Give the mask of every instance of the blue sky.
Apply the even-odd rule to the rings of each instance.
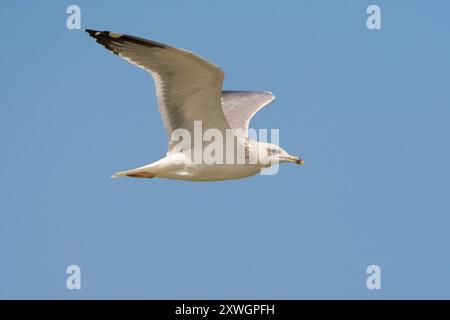
[[[3,43],[0,49],[0,298],[119,298],[132,299],[178,298],[193,299],[246,298],[287,299],[322,298],[450,298],[450,196],[450,110],[449,105],[450,61],[448,1],[373,1],[236,1],[216,2],[206,1],[3,1],[0,15]],[[66,7],[72,3],[81,6],[82,28],[104,29],[135,35],[191,50],[225,69],[225,89],[272,91],[278,99],[252,120],[253,128],[279,128],[282,148],[305,158],[305,166],[283,165],[277,175],[211,183],[197,183],[165,180],[109,179],[112,173],[158,160],[166,151],[166,135],[157,110],[152,79],[146,73],[107,52],[82,31],[66,29]],[[369,31],[366,27],[366,9],[371,3],[381,6],[382,30]],[[82,290],[66,290],[66,268],[73,263],[82,269]],[[378,264],[382,271],[382,290],[366,289],[366,266]]]

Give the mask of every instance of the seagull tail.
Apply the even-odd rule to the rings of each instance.
[[[124,172],[118,172],[114,173],[112,176],[111,174],[111,178],[115,179],[121,177],[125,176],[127,175],[122,173]]]

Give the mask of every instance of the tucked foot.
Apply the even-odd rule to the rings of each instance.
[[[117,178],[127,176],[127,177],[138,178],[146,178],[148,179],[153,178],[156,176],[154,174],[149,172],[132,170],[128,171],[118,172],[112,175],[111,178]]]

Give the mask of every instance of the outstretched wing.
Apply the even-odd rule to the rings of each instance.
[[[182,128],[186,129],[193,133],[194,121],[202,121],[202,129],[215,128],[223,131],[229,127],[221,106],[221,92],[224,74],[221,69],[196,55],[188,51],[168,46],[160,43],[127,35],[107,31],[85,30],[99,43],[119,56],[151,73],[155,81],[157,101],[162,118],[170,139],[171,134],[175,129]]]
[[[228,121],[228,122],[233,129],[242,129],[247,132],[250,121],[256,113],[275,99],[275,97],[272,93],[268,92],[235,91],[222,91],[222,108]]]

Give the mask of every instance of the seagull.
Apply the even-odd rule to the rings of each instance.
[[[86,29],[85,31],[100,44],[118,56],[150,73],[154,80],[159,111],[169,138],[169,147],[166,156],[155,162],[130,170],[115,173],[112,177],[157,178],[197,181],[215,181],[244,178],[254,175],[278,163],[289,162],[300,164],[305,163],[300,157],[292,156],[276,144],[258,141],[249,138],[249,123],[255,114],[275,99],[274,95],[269,92],[235,91],[222,91],[224,72],[217,66],[189,51],[142,38],[114,32]],[[224,147],[221,157],[217,150],[210,153],[220,160],[213,162],[195,158],[199,153],[201,159],[204,152],[216,142],[215,147]],[[215,133],[214,138],[203,142],[204,138],[198,143],[190,144],[193,135],[195,140],[199,123],[205,136],[208,130]],[[186,139],[183,135],[183,142],[187,143],[183,149],[178,146],[182,142],[171,139],[180,132],[190,134]],[[234,141],[229,145],[217,138],[218,133]],[[244,150],[244,154],[238,162],[233,153],[237,150]],[[225,162],[223,158],[230,160]]]

